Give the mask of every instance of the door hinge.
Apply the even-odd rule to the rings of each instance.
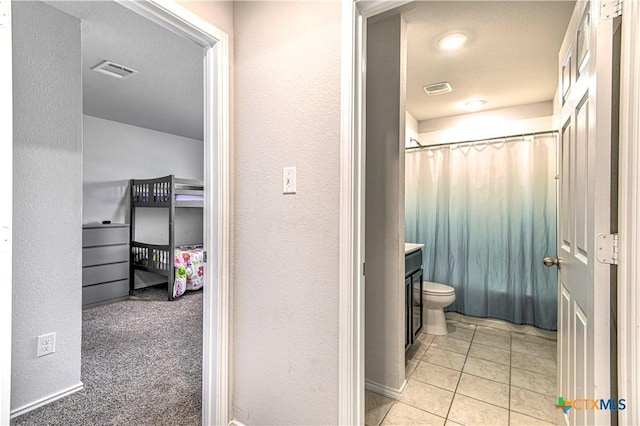
[[[618,265],[619,261],[618,255],[619,251],[619,239],[618,234],[598,234],[596,240],[596,257],[599,263],[607,264]]]
[[[620,16],[622,16],[623,7],[622,4],[622,0],[613,0],[611,1],[604,1],[602,4],[601,16],[603,20],[610,20]]]
[[[203,262],[206,263],[207,263],[208,257],[208,255],[207,251],[203,251]]]
[[[363,262],[362,267],[362,274],[363,276],[367,275],[365,273],[365,267],[366,263]]]

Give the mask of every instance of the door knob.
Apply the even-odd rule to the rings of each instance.
[[[561,259],[557,258],[545,257],[543,260],[543,264],[548,267],[556,266],[560,269]]]

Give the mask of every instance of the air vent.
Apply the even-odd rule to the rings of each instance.
[[[121,79],[125,79],[130,77],[138,73],[138,71],[132,69],[116,63],[107,60],[92,68],[94,71],[108,75],[115,78]]]
[[[424,87],[424,91],[429,95],[437,95],[451,92],[452,91],[452,87],[450,83],[448,82],[440,82],[442,83],[437,83],[425,86]]]

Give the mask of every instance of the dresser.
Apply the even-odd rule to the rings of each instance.
[[[130,238],[129,225],[125,224],[96,224],[83,226],[82,248],[82,301],[83,309],[94,307],[128,299],[129,295],[129,242]]]

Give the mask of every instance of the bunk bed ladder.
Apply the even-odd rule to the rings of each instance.
[[[167,285],[168,293],[168,300],[173,301],[175,278],[174,258],[175,254],[175,218],[176,208],[175,203],[176,203],[174,191],[175,191],[175,175],[170,175],[170,187],[169,224],[169,250],[168,281]]]
[[[134,180],[131,178],[129,186],[129,198],[130,213],[129,217],[130,225],[130,237],[129,241],[130,241],[129,253],[130,261],[129,265],[130,269],[129,273],[130,293],[135,289],[135,260],[133,246],[133,242],[135,239],[135,206],[134,202],[135,198],[134,190],[135,192]]]

